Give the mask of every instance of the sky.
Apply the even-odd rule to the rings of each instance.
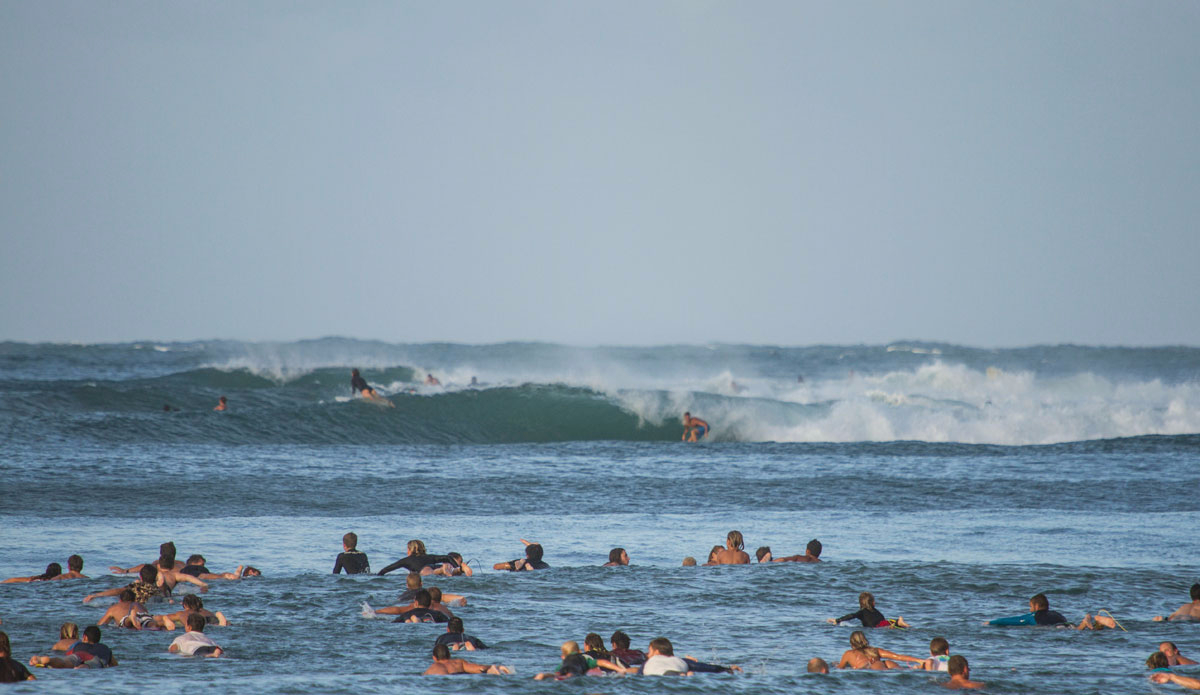
[[[0,340],[71,342],[222,339],[283,341],[334,335],[397,342],[546,341],[579,345],[739,343],[793,345],[942,341],[984,347],[1061,343],[1200,346],[1200,4],[1192,1],[774,1],[236,2],[0,2]]]

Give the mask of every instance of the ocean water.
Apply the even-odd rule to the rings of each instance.
[[[946,678],[913,671],[805,674],[808,657],[838,661],[855,627],[827,625],[824,619],[855,611],[858,592],[871,591],[887,617],[903,616],[913,628],[868,632],[874,645],[924,658],[930,638],[943,635],[993,693],[1119,693],[1179,690],[1147,682],[1144,661],[1162,640],[1174,641],[1185,655],[1200,656],[1200,624],[1152,623],[1187,600],[1188,586],[1200,580],[1200,349],[1064,346],[992,351],[925,343],[846,347],[686,346],[647,348],[579,348],[541,344],[409,345],[326,339],[286,344],[213,343],[92,345],[0,344],[0,577],[31,575],[78,552],[92,580],[0,585],[0,619],[18,658],[47,652],[62,621],[93,624],[107,604],[80,602],[85,594],[126,583],[105,568],[154,560],[159,542],[174,540],[182,557],[202,552],[213,570],[254,564],[263,578],[213,584],[204,605],[227,614],[234,625],[209,629],[229,658],[189,660],[165,653],[174,634],[106,629],[103,636],[123,665],[103,672],[34,670],[40,681],[12,687],[14,692],[179,692],[210,686],[231,692],[303,693],[488,692],[928,693]],[[433,552],[459,551],[477,574],[428,582],[469,598],[457,615],[493,649],[467,658],[514,667],[514,676],[422,677],[439,625],[401,625],[361,616],[360,604],[387,605],[403,588],[403,574],[347,577],[330,574],[344,532],[355,530],[376,571],[403,554],[407,539],[421,538]],[[532,674],[555,668],[561,641],[624,629],[642,650],[652,637],[668,636],[679,654],[742,666],[746,673],[674,679],[591,677],[574,682],[534,682]],[[703,557],[733,529],[780,554],[799,553],[812,537],[824,543],[823,563],[686,569],[683,556]],[[1107,609],[1128,632],[984,627],[988,618],[1022,613],[1038,591],[1070,619]],[[550,571],[510,575],[490,566],[522,555],[521,537],[544,544]],[[351,366],[395,402],[393,410],[349,398]],[[678,417],[686,409],[712,423],[710,441],[681,444]],[[614,545],[628,549],[631,567],[601,568]],[[229,396],[229,412],[211,411],[220,395]],[[443,385],[423,385],[429,372]]]

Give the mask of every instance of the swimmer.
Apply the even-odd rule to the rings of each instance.
[[[934,637],[929,644],[931,657],[911,666],[915,669],[921,669],[929,671],[948,671],[948,667],[950,658],[948,641],[942,637]]]
[[[724,546],[720,545],[714,545],[710,550],[706,562],[703,566],[714,566],[720,564],[716,559],[719,553],[720,553],[724,550]]]
[[[66,622],[60,628],[60,639],[51,647],[52,651],[67,651],[75,642],[79,641],[79,629],[78,625],[72,622]]]
[[[525,558],[495,564],[493,568],[499,571],[526,571],[548,569],[549,565],[542,561],[544,551],[540,544],[530,542],[524,539],[520,539],[525,546]]]
[[[402,611],[393,622],[408,623],[428,622],[441,623],[448,623],[450,616],[443,612],[431,609],[432,599],[428,590],[422,589],[416,594],[415,607]]]
[[[137,630],[161,630],[174,631],[175,625],[169,616],[161,615],[151,615],[142,603],[137,600],[133,589],[124,588],[118,596],[118,601],[108,608],[96,625],[101,626],[111,622],[118,627],[122,627]]]
[[[685,412],[682,417],[682,423],[685,429],[680,441],[696,442],[705,437],[710,428],[706,421],[691,416],[690,412]]]
[[[535,676],[535,680],[543,680],[549,678],[561,680],[575,676],[585,675],[593,666],[580,652],[578,643],[574,641],[567,641],[561,645],[561,664],[557,671],[539,673]]]
[[[1167,616],[1157,616],[1152,619],[1155,621],[1200,621],[1200,583],[1191,585],[1189,593],[1192,600],[1188,603],[1181,605],[1179,609]]]
[[[1089,630],[1116,629],[1117,625],[1115,619],[1109,616],[1103,616],[1098,614],[1094,616],[1090,614],[1085,613],[1085,617],[1076,628],[1079,630]]]
[[[27,577],[15,577],[3,580],[3,584],[14,583],[24,583],[53,580],[58,578],[63,574],[61,564],[53,562],[49,563],[44,573]]]
[[[825,674],[829,674],[829,667],[827,662],[820,658],[816,657],[810,659],[806,669],[808,673]]]
[[[505,666],[497,664],[483,665],[456,658],[451,658],[449,650],[444,644],[436,644],[433,649],[432,656],[433,662],[422,675],[484,674],[494,675],[511,673],[510,669]]]
[[[98,626],[93,625],[87,627],[83,632],[81,641],[72,646],[63,657],[39,656],[32,656],[29,665],[53,668],[68,668],[72,669],[84,667],[95,668],[101,668],[117,666],[118,662],[109,648],[101,643],[101,632]]]
[[[472,636],[465,634],[463,620],[459,617],[451,617],[447,624],[447,631],[436,639],[435,645],[444,645],[451,650],[465,650],[470,651],[481,650],[489,648],[482,641]]]
[[[224,614],[219,611],[214,612],[204,608],[202,599],[194,594],[188,594],[183,597],[182,601],[183,609],[179,611],[165,616],[173,621],[185,624],[188,618],[193,614],[198,614],[205,619],[206,623],[210,625],[228,626],[229,622]]]
[[[347,574],[371,574],[367,555],[356,548],[358,539],[356,533],[350,532],[343,535],[343,552],[337,556],[333,570],[333,574],[338,574],[344,569]]]
[[[1030,599],[1029,604],[1030,612],[1026,614],[996,619],[983,624],[995,626],[1026,626],[1030,625],[1045,626],[1070,626],[1069,621],[1058,612],[1050,610],[1047,597],[1040,593]]]
[[[361,395],[364,399],[381,404],[385,404],[394,408],[394,403],[378,394],[361,376],[357,368],[353,368],[351,382],[352,392]]]
[[[844,653],[838,665],[839,669],[860,669],[883,670],[896,668],[900,665],[896,661],[920,662],[920,659],[899,654],[871,646],[864,632],[857,630],[852,633],[850,640],[851,649]]]
[[[726,547],[718,552],[710,561],[714,564],[719,565],[750,564],[749,556],[744,550],[744,541],[740,531],[734,530],[727,534]]]
[[[197,578],[201,580],[211,580],[215,579],[234,580],[240,579],[242,574],[243,566],[239,565],[233,572],[211,572],[206,566],[206,560],[202,555],[194,554],[188,558],[186,563],[182,569],[178,570],[179,573]]]
[[[8,635],[0,630],[0,683],[22,682],[36,679],[23,664],[11,658],[11,645]]]
[[[399,560],[385,567],[377,573],[379,577],[402,567],[410,572],[421,572],[426,566],[438,565],[446,563],[457,564],[456,560],[451,555],[432,555],[427,553],[425,545],[422,541],[414,539],[407,542],[407,555]]]
[[[1162,642],[1159,646],[1159,651],[1166,656],[1169,666],[1194,665],[1198,662],[1182,655],[1179,651],[1176,645],[1172,642]]]
[[[777,558],[773,557],[770,548],[766,546],[761,547],[756,550],[756,556],[759,563],[772,562],[820,562],[819,557],[822,550],[822,545],[818,540],[814,539],[807,544],[805,555],[795,555]]]
[[[603,565],[605,567],[629,566],[629,557],[624,548],[617,547],[609,551],[608,562]]]
[[[868,592],[862,592],[859,596],[859,611],[835,619],[833,618],[827,620],[828,623],[836,625],[852,619],[858,619],[863,627],[877,627],[888,628],[892,627],[905,628],[910,627],[901,616],[894,621],[890,621],[884,617],[882,613],[876,610],[874,596]]]
[[[693,567],[697,566],[697,562],[695,558],[691,556],[686,556],[682,562],[682,566],[687,567]]]
[[[673,675],[692,675],[686,662],[681,658],[674,656],[672,643],[666,637],[660,637],[650,641],[647,651],[647,658],[641,669],[642,675],[652,676]]]
[[[202,656],[216,658],[223,654],[222,648],[203,632],[206,622],[204,616],[198,613],[192,613],[187,619],[185,626],[186,630],[184,634],[174,639],[168,648],[168,652],[180,654],[184,656]]]
[[[422,568],[421,574],[429,574],[448,577],[457,576],[473,576],[473,570],[464,560],[461,554],[455,552],[451,552],[446,555],[451,558],[451,562],[445,562],[440,565],[435,567],[431,565]]]
[[[955,655],[949,658],[948,666],[948,670],[950,674],[950,680],[943,686],[949,689],[973,689],[985,687],[985,683],[970,680],[970,672],[969,665],[966,658],[960,655]]]
[[[81,556],[77,554],[72,554],[68,559],[67,563],[68,571],[55,578],[60,580],[67,579],[89,579],[86,575],[82,574],[83,564],[83,560]]]
[[[611,649],[609,652],[611,658],[618,661],[628,668],[638,666],[645,663],[647,655],[639,650],[631,649],[631,641],[628,635],[620,630],[616,630],[610,638]]]
[[[212,409],[215,411],[227,411],[227,397],[224,395],[220,395],[218,404]]]
[[[110,596],[118,596],[126,589],[132,590],[134,594],[134,600],[143,604],[155,598],[170,596],[170,590],[166,587],[163,575],[153,564],[147,564],[142,566],[139,572],[139,580],[124,587],[119,587],[90,594],[84,598],[83,602],[87,603],[96,598]]]

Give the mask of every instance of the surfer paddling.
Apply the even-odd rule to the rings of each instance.
[[[685,412],[682,417],[682,423],[685,429],[680,441],[696,442],[705,437],[710,428],[706,421],[691,416],[690,412]]]
[[[379,395],[361,376],[357,368],[352,368],[351,388],[353,392],[361,395],[365,399],[383,405],[394,407],[394,404],[389,400]]]

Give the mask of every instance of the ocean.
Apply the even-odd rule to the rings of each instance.
[[[225,613],[233,625],[207,630],[228,652],[223,659],[187,659],[165,652],[175,633],[103,630],[121,666],[103,671],[33,670],[39,681],[12,687],[12,692],[181,692],[204,688],[253,693],[642,692],[736,693],[931,692],[946,676],[913,671],[805,673],[810,656],[837,663],[856,627],[825,622],[856,610],[858,593],[871,591],[886,617],[904,616],[911,629],[867,631],[873,646],[924,658],[935,635],[970,661],[972,678],[1001,693],[1113,693],[1178,691],[1148,682],[1144,661],[1164,639],[1200,659],[1200,625],[1151,621],[1183,604],[1200,576],[1200,349],[1062,346],[991,350],[916,341],[884,345],[788,347],[739,345],[586,348],[536,343],[488,345],[400,344],[331,338],[288,343],[0,344],[0,577],[28,576],[78,552],[91,579],[0,585],[0,618],[18,659],[48,652],[63,621],[92,625],[108,605],[82,596],[128,582],[106,569],[154,560],[160,542],[175,541],[181,559],[200,552],[215,571],[253,564],[262,578],[213,582],[204,606]],[[345,532],[353,530],[376,571],[404,554],[408,539],[422,539],[433,553],[460,552],[476,574],[426,581],[469,599],[456,613],[492,649],[465,656],[514,668],[509,676],[421,677],[440,626],[365,618],[361,605],[387,606],[404,587],[404,571],[382,576],[334,576],[331,571]],[[745,673],[684,678],[586,677],[573,682],[533,681],[533,674],[557,668],[559,644],[621,629],[643,650],[651,638],[668,637],[678,653],[743,668]],[[744,533],[748,552],[769,545],[777,556],[803,552],[809,539],[823,542],[822,563],[683,568],[685,555],[700,560],[734,528]],[[986,619],[1023,613],[1036,592],[1072,621],[1101,610],[1112,612],[1125,630],[1088,631],[984,626]],[[522,556],[522,538],[543,544],[551,570],[529,573],[494,572],[491,565]],[[352,366],[396,406],[388,409],[351,397]],[[680,442],[684,410],[710,422],[711,436],[696,444]],[[601,567],[617,546],[629,551],[630,567]],[[228,411],[212,410],[227,395]]]

